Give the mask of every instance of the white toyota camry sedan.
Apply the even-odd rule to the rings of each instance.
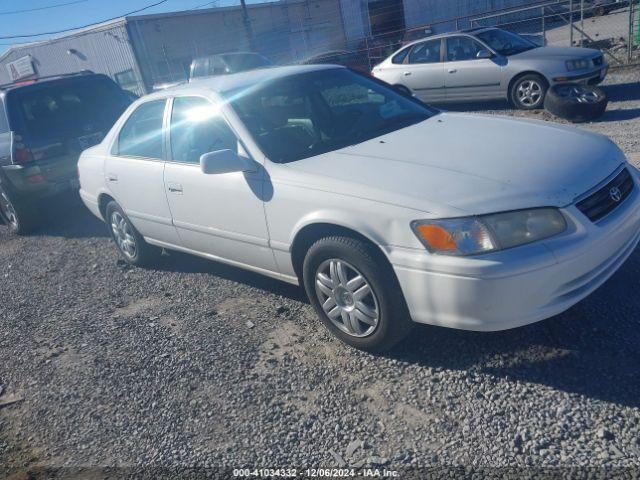
[[[241,267],[305,287],[308,297],[325,325],[341,340],[358,348],[372,351],[387,349],[406,336],[414,322],[472,330],[494,331],[524,325],[558,314],[590,294],[620,267],[637,245],[640,233],[639,172],[627,162],[622,151],[606,137],[556,124],[477,115],[443,113],[399,93],[380,81],[334,66],[297,66],[265,69],[223,76],[155,93],[132,103],[101,144],[83,152],[79,165],[82,200],[94,214],[105,221],[121,255],[134,266],[152,262],[162,248],[186,252]]]

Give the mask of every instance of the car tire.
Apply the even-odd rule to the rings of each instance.
[[[143,238],[135,228],[122,209],[115,201],[110,201],[106,208],[106,223],[111,237],[115,244],[122,258],[128,263],[135,266],[148,266],[153,264],[157,261],[161,254],[161,250],[157,247],[147,244]]]
[[[25,235],[32,232],[38,226],[38,217],[37,210],[31,204],[15,200],[13,196],[5,189],[0,186],[0,215],[3,221],[7,226],[10,232],[17,235]]]
[[[338,338],[345,343],[358,349],[371,352],[382,352],[391,348],[407,336],[414,325],[410,317],[400,286],[390,265],[375,248],[358,239],[342,236],[333,236],[320,239],[309,248],[303,263],[303,279],[306,292],[311,303],[325,326]]]
[[[556,116],[570,121],[576,123],[587,122],[599,118],[606,110],[608,103],[607,95],[599,88],[594,86],[577,84],[558,84],[549,89],[545,102],[545,109]]]
[[[548,87],[548,83],[544,77],[538,74],[527,74],[515,80],[512,84],[510,90],[510,98],[512,103],[516,108],[524,110],[531,110],[543,108],[545,98]]]

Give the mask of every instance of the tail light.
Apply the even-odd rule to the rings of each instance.
[[[33,160],[33,156],[31,152],[28,148],[15,148],[13,154],[13,159],[14,163],[18,164],[22,164],[27,163]]]
[[[24,164],[30,162],[34,160],[34,156],[30,149],[25,146],[22,142],[22,137],[18,135],[15,135],[12,140],[12,160],[14,164]]]

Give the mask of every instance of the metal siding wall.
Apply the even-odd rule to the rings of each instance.
[[[195,14],[177,14],[147,18],[129,18],[129,29],[144,75],[150,85],[181,81],[185,80],[186,68],[194,57],[218,53],[251,50],[244,24],[241,8],[210,10]],[[342,23],[339,0],[304,0],[253,5],[248,10],[257,51],[279,63],[285,63],[302,59],[320,51],[345,48],[347,43]]]
[[[481,14],[488,11],[520,6],[535,3],[535,0],[404,0],[405,8],[405,19],[407,28],[410,28],[463,16]],[[435,32],[446,31],[456,27],[453,21],[449,24],[436,25]],[[467,28],[469,25],[462,21],[459,28]]]
[[[31,55],[38,76],[45,76],[70,73],[82,70],[89,70],[107,75],[115,80],[115,74],[128,70],[133,70],[139,83],[136,93],[140,94],[144,93],[135,60],[126,29],[123,23],[103,30],[87,32],[35,45],[26,45],[10,51],[7,56],[0,61],[0,83],[10,83],[11,79],[6,68],[6,64],[26,55]],[[66,52],[71,49],[77,50],[78,54],[70,54]]]

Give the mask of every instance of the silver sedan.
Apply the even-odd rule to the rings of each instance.
[[[609,67],[600,50],[572,47],[541,47],[519,35],[496,28],[479,28],[431,37],[414,42],[400,49],[373,69],[374,76],[411,93],[423,101],[432,103],[503,99],[509,100],[517,107],[523,109],[534,109],[542,107],[547,89],[556,83],[573,82],[596,84],[604,80]]]

